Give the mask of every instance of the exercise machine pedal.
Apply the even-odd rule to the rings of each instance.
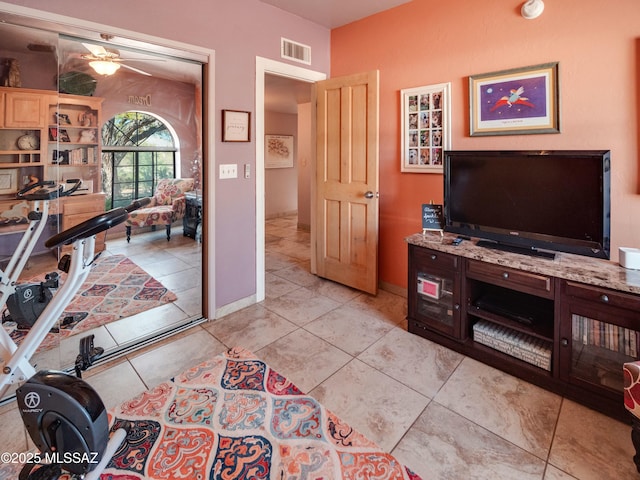
[[[68,273],[70,268],[71,262],[71,256],[68,254],[64,254],[60,259],[58,263],[58,269],[66,273]]]
[[[88,369],[93,363],[96,360],[104,353],[104,349],[101,347],[94,347],[94,335],[92,334],[80,339],[79,352],[75,362],[75,373],[78,378],[82,378],[82,372]]]
[[[24,465],[19,475],[18,480],[56,480],[60,478],[62,474],[62,469],[60,465],[56,464],[50,464],[44,465],[31,462]],[[36,466],[40,467],[35,470],[33,470]]]

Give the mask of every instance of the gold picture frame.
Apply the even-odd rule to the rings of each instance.
[[[534,134],[560,133],[559,100],[558,61],[527,67],[469,76],[470,113],[470,136]]]

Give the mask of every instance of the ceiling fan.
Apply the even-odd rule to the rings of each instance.
[[[100,75],[113,75],[121,66],[125,68],[147,76],[151,76],[151,74],[140,69],[128,65],[124,62],[131,60],[150,61],[165,61],[162,59],[129,59],[125,60],[120,58],[120,54],[117,50],[109,49],[109,50],[102,46],[83,42],[82,45],[91,53],[81,55],[81,58],[89,61],[89,65]],[[109,40],[110,36],[102,34],[102,38]]]

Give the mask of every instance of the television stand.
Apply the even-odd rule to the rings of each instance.
[[[503,251],[512,253],[528,255],[534,257],[551,259],[552,261],[555,257],[555,253],[536,249],[523,247],[502,243],[486,240],[479,240],[476,245],[480,247]]]
[[[408,330],[438,344],[623,421],[630,419],[624,406],[622,364],[640,359],[640,284],[630,272],[613,262],[558,252],[554,261],[478,247],[475,239],[454,243],[455,235],[417,234],[408,237]]]

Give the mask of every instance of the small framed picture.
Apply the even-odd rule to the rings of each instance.
[[[0,194],[10,194],[14,193],[18,191],[18,169],[0,169]]]
[[[60,112],[55,112],[54,116],[55,122],[61,125],[65,124],[70,126],[71,122],[69,116],[70,115],[59,113]]]
[[[288,168],[293,167],[294,143],[294,136],[290,135],[265,135],[265,168]]]
[[[222,110],[222,141],[227,142],[250,142],[250,112],[245,111],[227,110]]]
[[[451,83],[433,85],[401,90],[401,150],[401,171],[417,173],[442,173],[443,165],[444,151],[451,149],[450,130],[450,118],[451,112],[450,99]]]
[[[62,142],[70,142],[70,138],[66,129],[60,129],[59,132],[59,140]]]
[[[438,231],[442,234],[444,227],[443,208],[442,204],[435,205],[433,204],[422,204],[422,222],[423,234],[429,231]]]

